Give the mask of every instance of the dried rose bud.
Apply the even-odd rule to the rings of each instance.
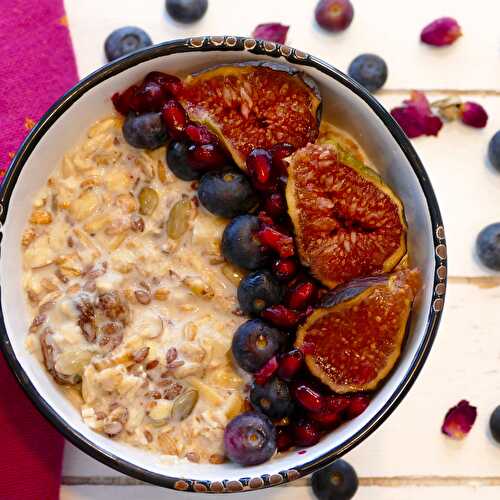
[[[466,102],[462,104],[460,111],[461,113],[461,119],[463,123],[469,126],[477,128],[483,128],[486,126],[488,119],[488,115],[484,108],[479,104],[472,102]]]
[[[441,119],[433,113],[426,97],[424,93],[417,91],[412,91],[409,100],[403,101],[403,106],[398,107],[391,109],[391,114],[401,127],[409,138],[415,138],[424,135],[433,136],[437,136],[443,124]]]
[[[259,24],[254,30],[252,35],[254,39],[255,38],[264,40],[277,42],[283,44],[285,43],[287,34],[290,26],[283,25],[279,23],[266,23],[264,24]]]
[[[477,417],[477,411],[476,407],[471,406],[468,401],[462,400],[448,411],[446,415],[441,429],[443,433],[453,439],[460,440],[466,436],[472,427]]]
[[[456,41],[462,34],[461,28],[456,20],[450,17],[444,17],[435,20],[429,24],[422,30],[420,38],[422,42],[434,46],[444,46],[449,45]]]

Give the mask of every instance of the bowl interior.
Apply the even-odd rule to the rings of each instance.
[[[259,466],[245,468],[229,463],[222,465],[197,465],[152,454],[116,442],[92,431],[84,425],[79,413],[68,401],[40,364],[25,350],[24,343],[29,323],[24,295],[21,288],[21,261],[20,242],[22,230],[29,215],[34,194],[41,188],[66,151],[79,141],[90,123],[113,112],[109,97],[116,91],[123,89],[154,69],[179,74],[219,63],[261,59],[277,59],[241,51],[221,51],[208,52],[196,51],[159,56],[126,69],[93,86],[89,84],[86,92],[60,115],[31,152],[15,185],[8,209],[1,246],[0,275],[2,310],[8,340],[19,363],[41,398],[55,411],[65,426],[103,453],[96,458],[118,459],[139,468],[164,476],[208,480],[234,479],[271,474],[290,469],[308,472],[307,464],[332,451],[342,452],[346,443],[364,427],[373,424],[391,399],[411,366],[425,336],[431,302],[435,268],[433,233],[428,205],[417,177],[401,148],[381,120],[365,101],[341,83],[312,67],[300,67],[314,78],[321,88],[324,106],[324,115],[356,138],[379,170],[382,176],[403,200],[409,227],[409,250],[412,264],[423,270],[425,286],[412,315],[410,334],[399,364],[364,414],[344,425],[304,453],[290,452]]]

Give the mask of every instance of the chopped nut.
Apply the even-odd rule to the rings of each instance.
[[[28,228],[23,232],[22,239],[22,246],[27,247],[36,237],[36,231],[32,228]]]
[[[136,363],[140,363],[145,360],[149,353],[150,349],[150,348],[146,346],[136,351],[132,354],[133,359]]]
[[[34,317],[34,318],[29,328],[29,332],[31,333],[35,333],[39,328],[46,320],[48,315],[44,314],[39,314]]]
[[[155,359],[147,363],[145,368],[147,371],[152,370],[158,366],[159,364],[159,360]]]
[[[150,443],[153,441],[153,437],[152,433],[148,430],[144,430],[143,434],[144,434],[145,437],[147,442]]]
[[[137,301],[141,304],[146,305],[150,303],[151,301],[151,294],[148,292],[144,290],[135,290],[134,294]]]
[[[199,277],[190,276],[186,276],[182,281],[184,285],[185,285],[197,296],[209,299],[213,298],[215,294],[213,288]]]
[[[131,217],[131,227],[132,231],[137,232],[143,232],[145,228],[145,226],[144,219],[137,214],[133,214]]]
[[[30,219],[30,223],[34,224],[45,225],[50,224],[52,221],[52,217],[51,213],[46,210],[41,209],[37,209],[32,212]]]
[[[156,290],[153,295],[156,300],[163,301],[167,300],[170,294],[169,290],[165,288],[160,288]]]
[[[175,347],[171,347],[167,350],[166,357],[166,363],[169,364],[173,362],[177,357],[178,355],[177,350]]]
[[[131,213],[136,211],[139,209],[139,205],[135,197],[131,194],[121,194],[117,196],[115,201],[116,205],[126,212]]]
[[[108,436],[113,437],[117,435],[122,432],[123,428],[123,424],[117,421],[114,421],[104,425],[103,430]]]
[[[209,458],[209,462],[212,464],[222,464],[225,462],[225,458],[223,455],[219,454],[211,454]]]

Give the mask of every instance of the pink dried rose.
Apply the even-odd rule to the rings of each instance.
[[[456,41],[462,34],[461,27],[455,19],[450,17],[444,17],[437,19],[426,26],[422,31],[420,37],[422,42],[434,46],[443,46],[450,45]]]
[[[488,119],[488,115],[484,108],[479,104],[469,101],[462,104],[460,109],[461,113],[461,119],[464,124],[477,128],[483,128],[486,126]]]
[[[449,410],[446,415],[441,429],[443,433],[453,439],[462,440],[470,431],[477,417],[477,408],[470,405],[467,400],[461,400],[458,404]]]
[[[410,95],[410,99],[403,101],[403,105],[392,109],[391,114],[401,127],[409,138],[415,138],[423,135],[436,136],[443,125],[442,120],[432,112],[430,105],[424,93],[417,91],[412,91]]]
[[[287,34],[290,26],[283,25],[279,23],[265,23],[257,26],[254,30],[252,36],[255,38],[264,40],[277,42],[283,44],[285,43]]]

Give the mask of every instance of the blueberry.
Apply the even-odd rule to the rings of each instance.
[[[223,169],[205,174],[201,180],[198,192],[198,196],[201,203],[207,210],[216,215],[227,218],[231,218],[251,211],[256,207],[259,202],[257,195],[248,179],[243,173],[230,169]]]
[[[278,282],[269,271],[256,271],[249,274],[242,279],[238,287],[237,294],[238,299],[241,310],[246,314],[253,314],[257,315],[263,310],[272,305],[279,304],[283,298],[283,289]]]
[[[166,9],[169,15],[176,21],[184,23],[191,23],[197,21],[203,17],[208,7],[208,0],[166,0]]]
[[[135,51],[152,45],[152,41],[148,34],[143,30],[137,27],[127,26],[115,30],[106,38],[104,47],[107,60],[112,61],[125,55]]]
[[[494,270],[500,270],[500,223],[495,223],[487,226],[479,233],[476,242],[476,248],[478,257],[484,265]]]
[[[264,462],[271,458],[276,449],[276,431],[272,423],[265,415],[255,412],[247,412],[237,416],[230,421],[227,425],[224,432],[224,443],[226,455],[233,461],[241,465],[256,465]]]
[[[380,89],[386,82],[388,74],[388,69],[384,60],[380,57],[374,54],[361,54],[354,59],[349,66],[348,71],[349,76],[365,87],[369,92],[374,92]]]
[[[167,167],[179,178],[186,181],[192,181],[200,178],[202,174],[200,170],[193,169],[188,159],[188,150],[190,143],[183,141],[171,140],[167,148],[166,159]]]
[[[500,442],[500,406],[497,406],[495,410],[492,413],[490,417],[489,426],[490,424],[490,430],[493,437],[499,444]]]
[[[137,148],[143,148],[152,150],[164,145],[168,137],[167,131],[161,117],[161,113],[151,112],[138,115],[129,112],[123,126],[123,134],[126,141],[131,145]]]
[[[225,228],[222,238],[222,252],[225,258],[233,264],[246,269],[253,270],[264,267],[269,261],[269,255],[254,234],[260,229],[259,219],[255,216],[249,215],[242,215],[233,219]]]
[[[278,378],[274,378],[262,385],[254,383],[250,392],[250,400],[255,409],[263,413],[273,419],[279,419],[291,415],[294,409],[294,404],[292,400],[291,394],[287,384]]]
[[[348,500],[353,498],[358,488],[358,477],[353,467],[347,462],[341,459],[338,459],[330,465],[314,473],[311,480],[313,492],[319,500]]]
[[[247,372],[254,373],[260,369],[279,351],[284,347],[287,339],[286,333],[271,327],[259,319],[253,319],[245,322],[236,330],[232,340],[232,353],[234,358],[240,367]]]
[[[488,156],[489,160],[496,170],[500,170],[500,130],[494,134],[489,143],[488,150]]]
[[[333,32],[338,32],[343,31],[348,28],[352,21],[354,14],[354,10],[350,0],[320,0],[317,5],[315,11],[315,18],[318,24],[325,30]]]

